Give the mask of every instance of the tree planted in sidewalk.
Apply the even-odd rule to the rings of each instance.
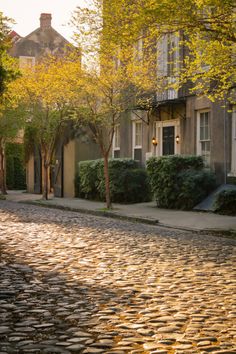
[[[153,97],[154,90],[157,86],[156,78],[153,71],[154,67],[153,62],[153,57],[149,54],[154,50],[149,46],[145,47],[145,52],[141,54],[139,48],[134,46],[132,42],[123,42],[117,41],[119,28],[114,26],[117,20],[116,16],[120,17],[120,9],[118,1],[116,4],[112,2],[107,6],[98,0],[94,0],[92,8],[77,8],[73,17],[72,22],[76,29],[75,33],[75,37],[86,56],[87,67],[84,66],[83,75],[83,94],[78,105],[76,112],[80,124],[87,124],[100,149],[104,161],[105,192],[107,209],[112,207],[110,195],[108,160],[111,153],[115,130],[120,123],[121,118],[124,113],[135,106],[144,108],[148,106],[150,102],[150,97],[145,96],[144,92],[148,91]],[[113,17],[114,22],[108,21]]]
[[[76,81],[76,76],[80,70],[80,60],[77,60],[77,53],[71,53],[62,58],[50,56],[43,59],[32,68],[24,68],[22,77],[17,80],[14,84],[14,90],[18,90],[21,101],[25,108],[28,116],[27,120],[27,124],[31,133],[30,138],[31,145],[38,146],[42,157],[43,173],[43,199],[48,199],[49,185],[49,169],[55,150],[57,142],[64,137],[64,133],[70,119],[70,112],[73,105],[74,97],[74,92],[68,82],[72,77]]]
[[[109,176],[108,161],[112,146],[116,126],[119,124],[121,115],[125,110],[127,106],[127,98],[122,93],[122,92],[126,85],[126,79],[121,71],[122,70],[115,71],[111,68],[109,68],[107,63],[105,68],[100,72],[92,71],[83,73],[83,82],[82,89],[83,93],[75,111],[76,118],[79,124],[88,128],[92,134],[92,136],[98,145],[104,161],[105,192],[106,200],[106,204],[107,208],[111,208],[110,189]]]

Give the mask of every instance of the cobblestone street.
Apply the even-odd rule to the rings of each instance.
[[[75,213],[1,201],[0,208],[0,353],[108,353],[112,354],[134,353],[184,354],[191,353],[236,353],[236,284],[235,241],[228,239],[156,227]]]

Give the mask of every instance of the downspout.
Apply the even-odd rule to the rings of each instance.
[[[225,97],[224,102],[224,142],[223,140],[224,148],[224,184],[228,183],[227,182],[227,162],[226,145],[226,141],[227,125],[227,121],[226,123],[227,117],[227,101]]]

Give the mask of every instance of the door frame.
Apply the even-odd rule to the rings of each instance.
[[[157,146],[153,146],[153,155],[156,156],[163,156],[163,127],[167,127],[174,126],[174,154],[180,154],[181,138],[181,136],[180,139],[179,143],[177,143],[175,138],[177,135],[180,136],[180,120],[176,118],[176,120],[156,121],[154,123],[154,135],[156,138],[158,143]]]
[[[162,129],[162,146],[163,152],[162,152],[164,156],[173,155],[175,154],[175,126],[171,125],[173,126],[163,126]]]

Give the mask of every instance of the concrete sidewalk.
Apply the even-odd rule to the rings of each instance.
[[[103,202],[97,202],[74,198],[54,198],[52,195],[48,201],[43,201],[41,195],[25,193],[21,191],[9,191],[6,197],[7,200],[16,202],[31,203],[44,206],[83,212],[97,215],[114,217],[153,224],[157,224],[161,226],[198,231],[207,230],[213,230],[236,231],[236,217],[219,215],[205,212],[188,211],[170,210],[157,208],[155,202],[124,205],[120,204],[113,204],[113,208],[111,211],[107,211]]]

